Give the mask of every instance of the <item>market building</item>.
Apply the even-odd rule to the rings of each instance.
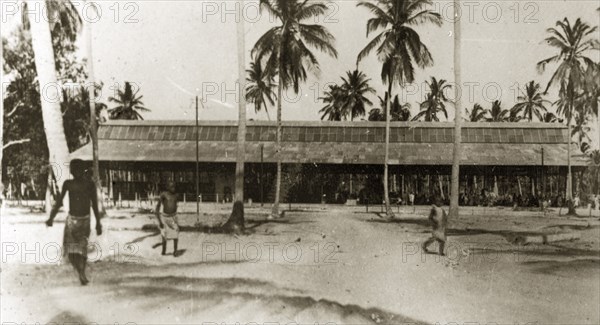
[[[200,200],[205,201],[229,201],[233,197],[237,131],[237,121],[200,121],[197,128],[195,121],[111,121],[98,127],[102,187],[112,200],[152,197],[168,179],[174,179],[183,200],[196,201],[196,158],[198,154],[198,177]],[[347,122],[303,121],[299,122],[283,122],[281,159],[283,164],[282,197],[281,202],[306,203],[324,202],[331,203],[382,203],[381,176],[383,172],[385,123],[363,121]],[[567,171],[568,128],[558,123],[465,123],[462,128],[461,189],[463,204],[476,204],[472,200],[482,193],[493,193],[497,197],[557,197],[564,193]],[[411,122],[392,122],[390,139],[390,189],[392,198],[406,200],[408,193],[414,193],[418,203],[427,203],[433,193],[447,197],[450,185],[454,127],[453,123]],[[245,200],[271,202],[273,198],[276,160],[275,140],[276,122],[248,121],[245,148]],[[587,164],[586,157],[573,146],[571,158],[575,183]],[[72,158],[92,160],[91,143],[72,153]]]

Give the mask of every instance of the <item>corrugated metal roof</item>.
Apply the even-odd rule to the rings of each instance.
[[[466,123],[462,133],[463,143],[462,165],[497,165],[528,166],[541,164],[541,149],[544,148],[544,163],[549,166],[566,165],[567,129],[562,125],[537,123]],[[385,124],[380,122],[362,122],[284,122],[282,150],[282,161],[286,163],[381,164],[384,158],[384,140]],[[114,121],[99,128],[99,152],[101,161],[155,161],[192,162],[196,160],[195,131],[194,121]],[[450,165],[452,157],[453,123],[398,122],[392,125],[390,163],[405,165]],[[207,122],[202,121],[199,128],[200,162],[235,162],[237,128],[234,121]],[[264,144],[264,162],[275,162],[275,122],[249,122],[247,127],[246,162],[260,162],[260,146]],[[91,146],[87,145],[72,154],[72,158],[91,159]],[[575,166],[588,164],[579,152],[574,152],[571,163]]]
[[[364,122],[346,123],[338,125],[331,123],[293,123],[283,125],[282,141],[287,142],[356,142],[361,143],[384,142],[385,127],[383,123]],[[510,123],[511,127],[504,125],[509,123],[470,123],[462,130],[462,140],[466,143],[536,143],[541,144],[566,143],[567,129],[553,126],[549,127],[541,127],[535,123],[534,127],[523,127],[524,123]],[[188,123],[176,124],[166,124],[134,123],[124,124],[120,123],[103,125],[99,130],[99,140],[106,140],[191,141],[195,141],[195,126]],[[390,142],[419,143],[452,143],[454,135],[453,125],[449,123],[394,123],[391,129]],[[198,136],[200,141],[237,141],[237,125],[221,123],[212,124],[202,123],[198,128]],[[274,123],[248,124],[246,136],[246,141],[275,141],[276,127]]]

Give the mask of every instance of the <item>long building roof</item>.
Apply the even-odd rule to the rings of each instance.
[[[561,124],[539,123],[473,123],[465,122],[461,133],[463,145],[461,165],[533,166],[542,164],[542,149],[544,153],[544,164],[551,166],[566,166],[568,129]],[[382,164],[384,158],[385,122],[342,122],[304,121],[300,122],[283,122],[281,159],[285,163],[377,164]],[[111,121],[98,127],[100,161],[194,162],[196,158],[195,131],[195,121],[167,121],[150,120],[146,121]],[[454,127],[453,123],[413,122],[392,122],[390,138],[390,163],[397,165],[450,165],[452,158]],[[237,121],[200,121],[198,129],[200,162],[236,162]],[[264,146],[264,162],[276,162],[275,142],[276,122],[248,121],[246,137],[246,162],[261,162],[260,148]],[[571,161],[574,166],[587,166],[587,159],[574,146]],[[71,154],[72,158],[91,159],[91,145],[89,144]]]

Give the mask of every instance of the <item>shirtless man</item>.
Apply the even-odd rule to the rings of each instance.
[[[166,255],[167,241],[171,239],[174,241],[174,257],[178,257],[178,247],[179,227],[177,217],[177,196],[175,190],[175,181],[169,180],[167,184],[167,191],[161,193],[156,208],[156,216],[159,222],[159,226],[161,230],[162,242],[162,255]],[[163,207],[162,215],[160,211],[161,204]]]
[[[87,264],[87,260],[88,242],[90,234],[90,207],[93,211],[96,219],[96,232],[98,236],[102,234],[102,227],[100,221],[102,217],[98,210],[96,188],[94,182],[85,176],[85,169],[82,161],[78,159],[73,159],[70,164],[70,171],[74,178],[64,182],[60,196],[52,210],[49,218],[46,223],[47,227],[52,227],[54,219],[63,203],[63,200],[67,192],[69,193],[69,210],[65,225],[63,241],[63,254],[68,257],[69,261],[77,271],[82,285],[86,285],[89,281],[86,276],[85,272]]]
[[[446,212],[442,208],[442,199],[438,194],[434,199],[434,202],[428,219],[432,227],[432,233],[431,237],[422,244],[422,248],[425,253],[428,253],[428,246],[437,241],[438,245],[439,255],[446,256],[444,251],[446,240],[447,216]]]

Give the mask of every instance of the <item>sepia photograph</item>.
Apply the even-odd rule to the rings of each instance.
[[[364,324],[399,325],[600,325],[600,0],[0,0],[0,33],[2,38],[0,164],[0,325],[360,325]]]

